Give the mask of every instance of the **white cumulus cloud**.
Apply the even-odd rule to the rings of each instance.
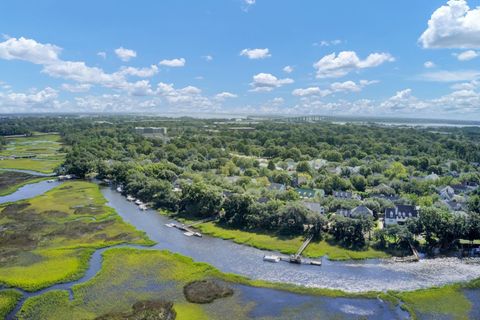
[[[260,73],[253,76],[253,81],[250,85],[254,88],[250,91],[259,92],[267,92],[284,85],[290,84],[294,82],[294,80],[289,78],[280,79],[271,74],[267,73]]]
[[[292,95],[299,97],[313,96],[324,97],[331,95],[338,92],[359,92],[365,87],[372,84],[379,83],[375,80],[370,81],[368,80],[361,80],[357,83],[353,81],[349,80],[344,82],[335,82],[329,85],[329,87],[325,89],[322,89],[318,87],[313,87],[296,89],[292,91]]]
[[[133,58],[137,57],[137,53],[133,50],[121,47],[116,49],[115,48],[115,53],[119,59],[125,62],[127,62]]]
[[[89,84],[69,84],[65,83],[67,84],[62,84],[61,88],[66,91],[74,93],[82,93],[87,92],[91,89],[91,85]]]
[[[186,63],[186,60],[183,58],[177,58],[169,60],[167,59],[162,60],[159,64],[163,66],[172,67],[184,67]]]
[[[258,49],[243,49],[240,53],[241,56],[245,56],[249,58],[250,59],[264,59],[270,57],[271,57],[271,55],[268,48],[260,49],[256,48]]]
[[[479,53],[473,50],[468,50],[456,55],[456,56],[459,61],[468,61],[477,58],[479,55]]]
[[[426,61],[424,64],[424,67],[430,69],[430,68],[434,68],[436,66],[434,62],[430,61]]]
[[[442,6],[435,11],[428,22],[428,27],[419,38],[419,41],[424,48],[480,48],[480,7],[473,9],[470,8],[466,0],[449,0],[446,5]]]
[[[52,44],[43,44],[31,39],[27,39],[23,37],[19,38],[9,38],[5,41],[0,43],[0,59],[11,60],[21,60],[30,62],[36,64],[50,64],[59,60],[59,55],[62,49]]]
[[[313,65],[316,70],[316,74],[317,78],[331,78],[342,77],[355,70],[370,68],[376,67],[386,62],[391,62],[395,60],[394,57],[387,53],[373,53],[369,55],[363,60],[360,59],[354,51],[343,51],[338,54],[334,53],[325,56],[318,61]]]
[[[293,72],[294,70],[294,68],[293,67],[288,65],[289,66],[285,66],[283,69],[284,72],[289,74]]]
[[[222,92],[215,95],[215,99],[223,101],[224,100],[233,98],[237,98],[238,96],[239,95],[228,92]]]
[[[123,75],[130,76],[134,76],[144,78],[148,78],[153,76],[158,73],[158,68],[156,65],[152,65],[149,67],[144,68],[126,67],[122,67],[119,73]]]

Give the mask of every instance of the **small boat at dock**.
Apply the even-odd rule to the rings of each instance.
[[[319,261],[312,260],[311,262],[310,260],[310,265],[319,266],[323,265],[322,264],[322,263],[323,262]]]
[[[172,223],[168,223],[164,225],[170,228],[172,228],[176,226]]]
[[[137,199],[136,201],[135,199],[135,204],[140,205],[144,204],[143,203],[141,200]]]
[[[123,188],[120,186],[119,185],[116,189],[117,192],[122,193],[123,192]]]
[[[135,200],[135,198],[133,196],[129,195],[128,194],[126,199],[131,202]]]
[[[275,263],[280,262],[281,258],[279,256],[269,255],[265,255],[263,258],[264,261],[269,262]]]
[[[144,211],[148,209],[148,207],[144,204],[140,204],[139,207],[140,210]]]

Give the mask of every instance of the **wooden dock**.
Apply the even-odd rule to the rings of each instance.
[[[412,255],[404,257],[395,257],[394,260],[396,262],[416,262],[420,261],[420,256],[418,252],[412,244],[411,243],[409,244],[412,251]]]
[[[295,254],[290,256],[291,257],[280,257],[280,261],[285,261],[290,263],[299,264],[306,264],[318,266],[321,266],[322,264],[321,260],[310,260],[302,259],[302,256],[301,256],[305,249],[306,249],[313,239],[313,235],[309,235],[306,239]]]

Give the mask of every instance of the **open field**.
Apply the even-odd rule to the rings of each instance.
[[[0,158],[6,158],[1,160],[0,161],[0,168],[9,169],[13,169],[30,170],[45,173],[51,173],[63,162],[64,154],[60,153],[61,144],[59,135],[55,134],[39,134],[29,137],[16,137],[7,139],[8,143],[3,150],[0,151]],[[27,158],[12,159],[13,157],[29,157]]]
[[[295,254],[305,239],[299,236],[295,237],[279,237],[263,233],[250,232],[239,230],[225,228],[214,222],[209,222],[196,226],[202,233],[250,246],[260,249],[276,251],[286,254]],[[304,252],[304,256],[312,258],[316,258],[326,256],[331,260],[369,259],[370,258],[386,258],[390,256],[387,253],[370,248],[366,250],[351,250],[334,244],[329,241],[324,240],[311,243]]]
[[[0,282],[8,286],[20,288],[31,291],[46,287],[59,282],[69,281],[80,277],[88,265],[89,257],[95,249],[122,243],[151,244],[145,235],[122,221],[112,208],[105,206],[105,200],[101,194],[98,186],[92,183],[77,181],[73,181],[63,184],[40,196],[34,198],[0,206],[0,227],[3,231],[0,236]]]
[[[18,172],[0,171],[0,196],[4,196],[10,194],[14,192],[24,185],[33,183],[48,179],[48,177],[40,177],[31,175],[26,173]]]

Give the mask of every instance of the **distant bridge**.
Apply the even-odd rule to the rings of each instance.
[[[278,120],[289,122],[298,123],[313,122],[322,121],[326,119],[324,116],[317,116],[311,115],[313,116],[299,116],[295,117],[279,118]]]

